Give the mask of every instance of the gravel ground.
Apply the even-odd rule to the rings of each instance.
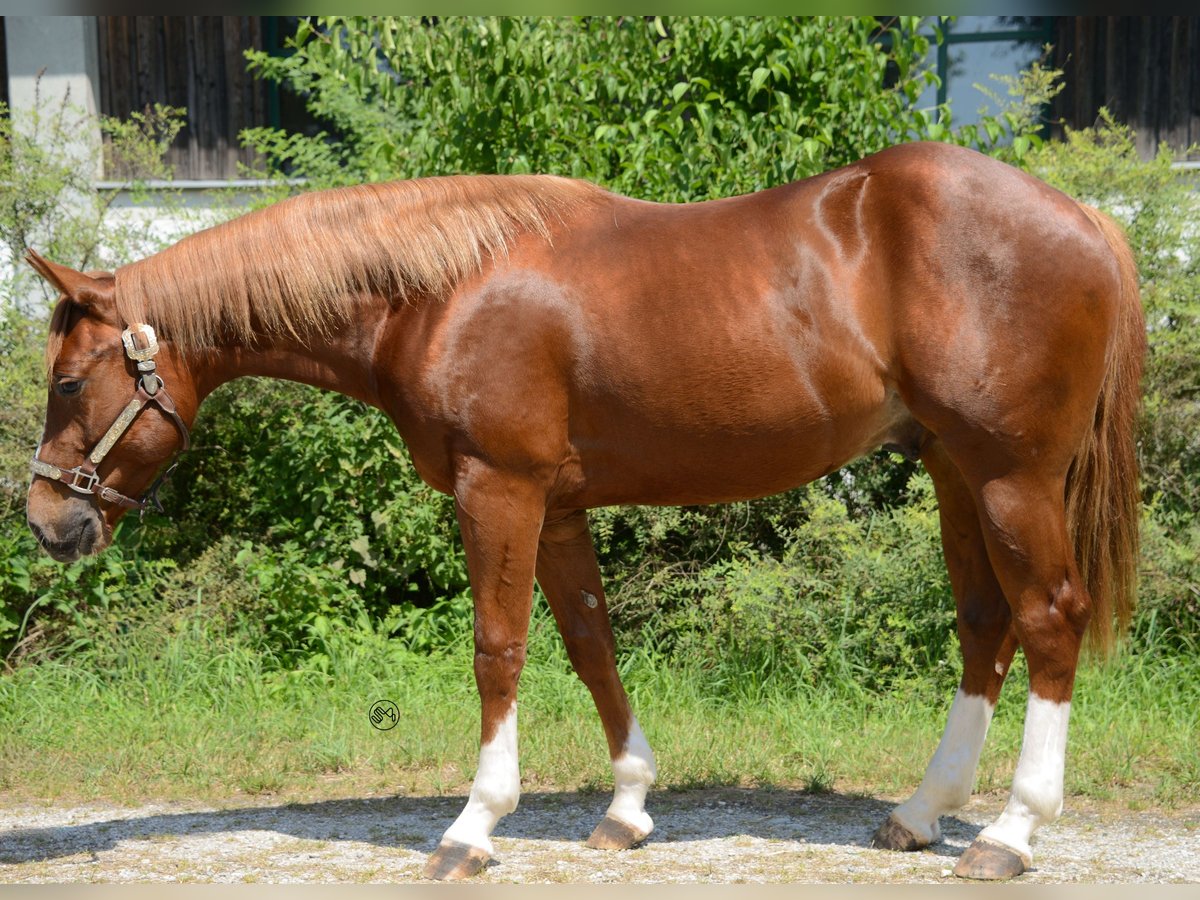
[[[600,794],[538,793],[524,795],[519,809],[500,823],[495,839],[496,857],[476,880],[489,882],[935,882],[948,879],[956,858],[1003,805],[1003,795],[977,797],[956,817],[943,818],[944,842],[913,855],[878,851],[866,846],[893,802],[852,795],[730,788],[653,794],[649,806],[658,828],[641,848],[617,853],[586,849],[582,841],[603,814],[608,798]],[[464,798],[407,796],[291,803],[239,800],[220,808],[179,803],[127,807],[92,805],[71,807],[22,805],[0,810],[0,882],[394,882],[418,880],[425,857],[460,809]],[[1028,882],[1195,882],[1200,876],[1200,806],[1174,810],[1135,811],[1072,799],[1064,816],[1035,839],[1035,867],[1021,879]]]

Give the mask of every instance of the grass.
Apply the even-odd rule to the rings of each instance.
[[[210,635],[203,620],[194,617],[168,634],[126,635],[120,656],[28,665],[0,679],[0,794],[5,802],[101,800],[123,802],[187,798],[210,800],[249,795],[317,796],[352,793],[459,793],[468,790],[477,755],[478,711],[467,637],[437,656],[419,656],[373,635],[333,630],[322,653],[306,669],[274,671],[249,647]],[[922,682],[886,696],[868,695],[847,684],[800,689],[790,685],[766,685],[752,701],[737,700],[729,684],[634,649],[621,666],[635,709],[658,757],[661,788],[731,785],[902,794],[914,788],[937,743],[953,691]],[[1112,665],[1082,670],[1073,707],[1066,792],[1138,805],[1187,805],[1200,799],[1200,763],[1195,742],[1200,727],[1200,661],[1125,657]],[[587,692],[572,673],[547,615],[537,617],[520,695],[520,736],[524,790],[607,791],[612,784],[601,726]],[[1017,666],[1001,701],[979,769],[979,790],[1006,789],[1019,751],[1024,704],[1024,675]],[[385,733],[370,727],[367,710],[381,697],[396,701],[403,715],[399,726]]]

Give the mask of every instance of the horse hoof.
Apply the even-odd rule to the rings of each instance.
[[[424,877],[432,880],[457,881],[469,878],[480,872],[491,857],[485,850],[455,841],[444,841],[429,858],[424,869]]]
[[[606,816],[593,832],[586,842],[586,846],[593,849],[614,850],[623,850],[630,849],[643,841],[649,833],[641,833],[628,824],[612,817]]]
[[[928,846],[928,842],[921,840],[893,816],[889,815],[885,822],[881,825],[872,838],[871,847],[878,849],[901,851],[916,851]]]
[[[1027,864],[1018,853],[1007,847],[984,839],[976,839],[961,856],[954,869],[954,875],[963,878],[977,880],[1007,880],[1017,877],[1026,871]]]

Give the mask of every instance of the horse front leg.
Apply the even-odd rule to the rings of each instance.
[[[424,869],[425,877],[441,880],[460,880],[478,873],[494,853],[490,836],[499,819],[516,809],[521,791],[517,746],[517,685],[525,660],[538,541],[545,507],[544,494],[533,485],[478,465],[461,472],[455,492],[457,513],[463,538],[474,602],[474,670],[481,701],[481,745],[478,769],[464,810],[446,832]]]
[[[574,669],[592,694],[604,728],[613,769],[615,786],[613,800],[605,816],[588,839],[587,846],[598,849],[629,849],[644,840],[654,826],[644,807],[647,792],[656,777],[656,760],[633,714],[616,668],[614,641],[596,556],[585,512],[576,511],[543,526],[537,561],[537,577],[554,615]]]

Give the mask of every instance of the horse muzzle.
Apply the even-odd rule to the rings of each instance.
[[[68,563],[102,550],[110,543],[102,517],[94,506],[83,498],[66,498],[55,504],[57,516],[51,517],[37,514],[31,509],[27,516],[28,523],[40,546],[57,562]]]

